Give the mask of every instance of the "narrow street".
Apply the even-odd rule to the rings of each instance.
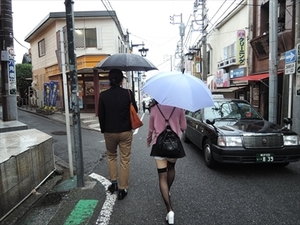
[[[221,165],[218,169],[212,170],[206,167],[201,152],[192,144],[184,144],[187,156],[177,162],[176,169],[176,177],[171,192],[172,200],[175,213],[175,224],[189,224],[193,225],[204,224],[229,224],[300,224],[299,212],[300,163],[292,163],[288,166],[283,168],[267,165]],[[72,191],[61,201],[59,206],[54,210],[55,205],[35,207],[34,217],[44,216],[43,220],[37,221],[46,221],[48,212],[48,222],[43,224],[63,224],[80,200],[95,200],[97,203],[87,224],[101,224],[126,225],[143,224],[147,225],[160,224],[165,224],[164,219],[166,214],[166,210],[159,191],[157,173],[154,161],[149,155],[150,150],[145,147],[147,128],[148,114],[146,113],[143,119],[144,125],[134,136],[132,153],[130,186],[128,196],[122,201],[112,201],[112,210],[109,219],[109,223],[99,222],[104,204],[110,196],[106,192],[104,186],[96,179],[90,177],[89,181],[96,181],[94,188],[88,190],[76,189]],[[103,137],[100,132],[82,129],[84,161],[84,169],[86,175],[96,174],[107,179],[108,177]],[[64,131],[66,126],[33,114],[19,111],[19,120],[24,123],[50,134],[56,131]],[[55,155],[67,161],[66,135],[53,135]],[[42,216],[37,211],[43,211]]]

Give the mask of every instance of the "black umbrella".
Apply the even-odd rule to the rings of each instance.
[[[159,70],[154,66],[155,65],[145,58],[139,55],[130,53],[118,53],[110,56],[101,61],[97,64],[95,68],[103,70],[119,69],[123,71],[140,71]]]

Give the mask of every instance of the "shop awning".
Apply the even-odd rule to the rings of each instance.
[[[253,75],[245,76],[232,79],[234,81],[259,81],[265,79],[269,77],[269,73],[264,73],[266,74]]]
[[[212,93],[230,93],[244,88],[247,86],[239,86],[235,87],[223,88],[214,89],[213,88]]]
[[[260,81],[264,79],[269,78],[269,73],[262,73],[264,74],[251,75],[240,77],[232,79],[230,80],[237,81]],[[279,73],[278,71],[278,75],[283,73],[281,72],[281,70]]]

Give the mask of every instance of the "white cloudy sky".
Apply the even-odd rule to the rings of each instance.
[[[157,66],[161,70],[166,70],[170,69],[170,62],[163,63],[165,55],[174,55],[178,41],[180,41],[179,28],[179,24],[170,25],[170,16],[176,15],[175,22],[180,22],[180,16],[182,13],[182,22],[187,26],[193,18],[193,10],[195,0],[133,0],[129,1],[125,0],[94,0],[74,0],[74,11],[106,10],[104,4],[111,9],[115,10],[122,27],[128,30],[133,44],[140,44],[144,41],[145,48],[149,48],[147,58]],[[13,22],[14,36],[17,41],[14,42],[15,54],[16,63],[21,63],[23,55],[29,47],[29,44],[24,41],[26,35],[36,27],[40,21],[46,17],[51,12],[65,12],[65,0],[12,0]],[[200,36],[200,31],[196,31],[191,33],[189,41],[184,43],[187,46],[195,44],[195,39]],[[210,0],[213,4],[214,8],[222,4],[223,0]],[[139,54],[137,47],[133,52]]]

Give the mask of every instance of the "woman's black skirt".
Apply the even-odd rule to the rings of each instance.
[[[156,156],[166,158],[182,158],[186,156],[185,151],[182,145],[182,143],[180,143],[180,146],[178,151],[174,154],[173,153],[169,155],[169,154],[165,152],[167,151],[162,151],[158,146],[157,144],[152,145],[152,147],[151,151],[150,156]]]

